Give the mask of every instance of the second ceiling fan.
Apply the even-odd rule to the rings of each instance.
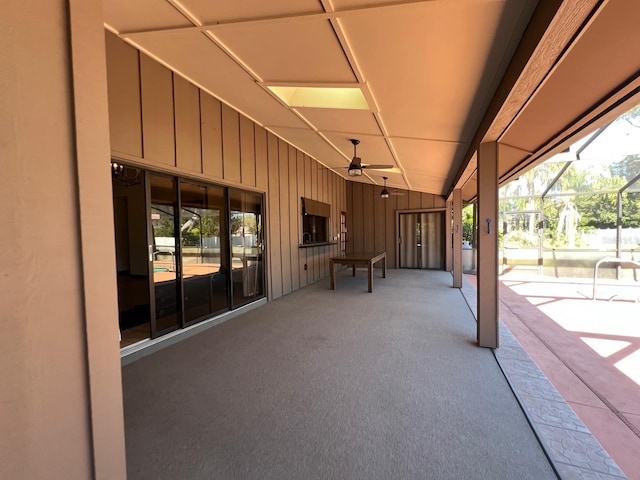
[[[361,176],[363,173],[363,169],[368,168],[368,169],[387,170],[395,168],[393,165],[379,165],[361,164],[361,158],[357,156],[357,145],[361,142],[357,139],[350,139],[351,143],[352,143],[354,148],[354,152],[352,160],[349,166],[347,167],[349,176]]]
[[[389,197],[391,195],[395,195],[400,196],[404,195],[404,193],[393,190],[389,190],[387,187],[387,181],[388,177],[384,176],[382,177],[384,182],[383,189],[381,190],[380,197],[384,199]]]

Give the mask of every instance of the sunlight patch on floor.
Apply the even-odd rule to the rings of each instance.
[[[601,356],[606,358],[632,344],[630,342],[624,341],[595,338],[584,337],[580,337],[583,342],[585,343]]]
[[[637,384],[640,385],[640,350],[636,350],[636,351],[626,357],[613,365],[620,370],[624,374],[632,380]]]
[[[566,300],[545,304],[538,307],[544,314],[566,330],[586,334],[621,337],[640,338],[640,304],[622,303],[612,304],[608,302],[602,302]]]

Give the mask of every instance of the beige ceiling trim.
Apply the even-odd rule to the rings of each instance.
[[[373,93],[368,89],[371,98],[375,107],[375,111],[373,112],[374,118],[384,138],[388,148],[396,164],[400,170],[402,177],[407,189],[411,190],[411,185],[405,172],[405,169],[400,161],[400,157],[394,147],[390,139],[387,127],[384,123],[380,114],[378,104]],[[366,80],[361,73],[357,59],[353,53],[353,49],[344,31],[344,27],[339,19],[335,19],[332,23],[337,36],[357,78],[361,81],[365,82]],[[323,1],[323,5],[327,2]]]
[[[359,83],[364,83],[365,80],[346,37],[342,26],[337,18],[331,18],[330,22],[334,32],[340,44],[350,66],[356,78]],[[326,13],[335,13],[330,1],[328,0],[321,0],[321,3]],[[375,106],[377,112],[377,103]]]
[[[219,38],[214,34],[210,32],[205,32],[205,36],[210,39],[210,40],[230,57],[233,61],[258,82],[262,82],[263,80],[260,76],[229,47]]]
[[[532,154],[534,153],[516,146],[510,145],[502,142],[498,142],[500,143],[500,146],[502,146],[515,150],[522,152],[528,155],[534,155]]]
[[[387,10],[396,10],[410,8],[418,5],[435,2],[439,0],[406,0],[402,2],[378,5],[370,5],[336,11],[327,11],[323,13],[302,13],[254,18],[236,19],[204,24],[197,21],[198,25],[187,27],[172,27],[148,29],[123,32],[121,36],[138,36],[159,33],[176,33],[194,31],[215,31],[245,26],[298,22],[321,21],[336,19],[343,17],[375,13]],[[171,1],[172,5],[178,9],[182,13],[187,10],[176,1]],[[327,3],[323,1],[323,6]]]
[[[316,130],[316,132],[322,139],[339,153],[346,160],[350,163],[351,162],[351,158],[345,154],[344,153],[341,149],[332,142],[325,134],[321,132]]]
[[[562,61],[566,57],[587,27],[586,20],[592,21],[597,15],[599,9],[594,10],[600,0],[587,0],[580,2],[563,2],[536,50],[525,67],[519,80],[515,86],[486,136],[486,141],[500,141],[509,127],[535,98],[536,93],[540,91]],[[604,7],[601,3],[600,9]]]
[[[428,142],[444,143],[458,145],[462,145],[466,143],[466,142],[457,141],[444,139],[437,139],[422,137],[413,137],[393,135],[389,137],[390,139],[407,140],[430,141]]]
[[[501,185],[520,175],[523,171],[539,164],[558,151],[567,147],[579,135],[585,134],[605,124],[614,120],[620,115],[640,102],[640,77],[637,77],[595,108],[592,109],[564,130],[553,137],[532,154],[530,160],[525,164],[516,165],[506,172],[502,172],[499,181]]]
[[[449,193],[467,182],[469,173],[467,167],[470,160],[481,143],[498,140],[508,128],[556,63],[561,53],[575,37],[576,32],[592,13],[594,8],[601,0],[566,1],[558,0],[549,0],[539,3],[508,68],[466,153],[458,172],[449,188]]]
[[[112,33],[117,36],[119,36],[119,32],[114,28],[110,25],[106,23],[103,23],[103,27],[108,31]]]
[[[362,73],[360,66],[345,32],[344,27],[339,17],[330,18],[330,22],[338,40],[356,78],[361,83],[366,84],[366,79]],[[379,110],[378,103],[370,89],[367,86],[367,99],[370,103],[374,118],[381,132],[393,159],[400,171],[404,182],[407,188],[411,190],[411,186],[409,182],[404,169],[399,159],[400,158],[389,138],[388,131],[382,120]],[[336,13],[330,0],[321,0],[322,5],[327,13]],[[403,4],[396,4],[392,6],[413,6],[417,3],[425,3],[423,2],[407,2]],[[347,9],[339,12],[341,14],[347,12]],[[376,7],[368,7],[369,11]],[[371,177],[365,173],[366,176],[371,179]],[[340,15],[341,18],[347,15]],[[357,13],[361,13],[359,9]]]
[[[202,23],[198,20],[196,16],[189,11],[187,7],[186,7],[178,0],[167,0],[167,2],[173,6],[178,12],[190,21],[196,25],[201,25]]]

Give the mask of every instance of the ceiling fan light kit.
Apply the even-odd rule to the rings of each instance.
[[[359,165],[355,164],[355,162],[353,162],[349,165],[348,170],[348,175],[351,176],[360,176],[363,174],[362,169]]]
[[[362,165],[361,158],[357,156],[357,145],[361,142],[357,139],[349,139],[353,145],[354,149],[354,154],[351,162],[348,168],[348,175],[353,177],[357,176],[361,176],[364,168],[377,169],[392,169],[394,165]]]
[[[384,199],[389,198],[389,192],[386,185],[387,179],[389,177],[384,176],[382,177],[384,182],[383,188],[380,194],[380,197]]]
[[[384,176],[382,176],[384,182],[383,187],[382,191],[381,189],[380,197],[383,199],[389,198],[390,195],[403,195],[403,193],[395,191],[391,192],[389,190],[387,187],[387,183],[388,177]]]

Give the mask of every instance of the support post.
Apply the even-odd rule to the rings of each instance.
[[[462,193],[461,189],[455,189],[453,192],[453,288],[462,288]]]
[[[498,142],[480,144],[478,152],[477,172],[478,208],[478,264],[477,287],[477,312],[478,316],[477,333],[478,346],[498,349],[499,325],[498,288],[498,244],[497,240],[498,224]]]
[[[2,311],[2,334],[0,338],[0,369],[3,436],[1,478],[126,478],[123,404],[118,324],[116,271],[111,180],[104,22],[101,0],[40,0],[25,8],[22,2],[5,2],[0,20],[0,41],[8,55],[1,55],[0,96],[0,156],[4,173],[0,179],[0,199],[4,205],[12,205],[12,214],[3,216],[0,258],[0,304],[13,306]]]
[[[453,268],[453,254],[452,247],[453,237],[452,239],[453,232],[452,223],[453,219],[452,215],[453,201],[451,196],[446,202],[445,221],[445,268],[447,272],[452,272]]]
[[[616,258],[621,258],[621,249],[622,241],[621,243],[622,229],[622,205],[623,201],[622,196],[622,192],[618,191],[617,195],[616,206],[617,206],[616,213]],[[616,280],[620,280],[621,270],[621,266],[618,264],[616,268]]]

